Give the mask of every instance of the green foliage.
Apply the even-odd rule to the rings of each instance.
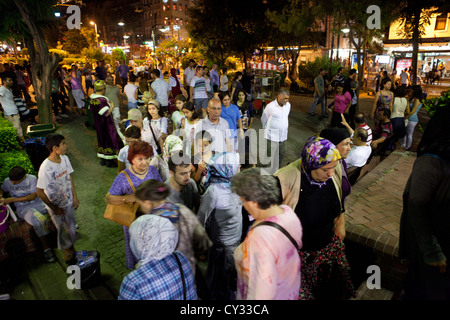
[[[313,61],[308,61],[299,65],[298,70],[299,76],[299,80],[300,80],[307,84],[308,87],[312,85],[313,86],[314,79],[316,78],[319,73],[319,69],[322,68],[329,72],[330,64],[330,59],[325,56],[318,57]],[[339,67],[342,67],[339,62],[332,62],[331,75],[329,75],[330,80],[336,74]]]
[[[57,53],[60,57],[62,59],[67,58],[69,56],[69,52],[65,51],[66,50],[54,49],[49,49],[49,52],[52,53]]]
[[[178,40],[174,38],[170,38],[163,41],[159,44],[156,50],[156,54],[158,58],[158,60],[162,62],[166,69],[172,67],[176,67],[184,53],[190,51],[188,50],[192,48],[188,40]]]
[[[113,65],[115,65],[115,61],[119,61],[120,64],[123,59],[127,64],[127,59],[125,54],[123,50],[119,48],[117,48],[112,51],[110,64]]]
[[[75,63],[81,64],[85,62],[85,59],[83,58],[64,58],[60,63],[60,65],[66,65],[70,66]]]
[[[181,62],[181,67],[182,69],[186,69],[189,65],[189,60],[192,59],[197,63],[200,59],[206,60],[203,54],[194,49],[194,50],[188,53],[182,57]]]
[[[17,139],[17,132],[10,121],[4,117],[0,117],[0,153],[16,150],[19,150],[19,145]]]
[[[80,30],[76,29],[68,29],[64,34],[64,38],[65,40],[63,44],[63,49],[69,52],[74,54],[77,53],[81,53],[82,49],[84,48],[88,48],[89,46],[88,42],[86,38],[81,32]]]
[[[442,92],[442,93],[440,97],[438,97],[430,99],[426,99],[423,103],[424,107],[427,111],[430,117],[430,118],[435,114],[439,107],[440,108],[445,107],[449,107],[450,103],[450,90],[449,90]]]
[[[104,53],[102,52],[100,48],[94,47],[88,47],[90,48],[86,48],[82,49],[81,54],[84,56],[86,61],[91,62],[101,60],[103,60],[105,57]]]
[[[4,181],[8,177],[10,169],[16,166],[20,166],[24,168],[28,174],[36,175],[36,173],[28,155],[22,151],[13,151],[11,152],[2,153],[0,157],[0,183]]]

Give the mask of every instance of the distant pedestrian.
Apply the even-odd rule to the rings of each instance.
[[[121,81],[122,91],[123,94],[124,92],[124,87],[127,85],[128,81],[128,76],[130,71],[129,67],[125,64],[125,60],[121,60],[121,64],[118,68],[119,73]]]
[[[309,112],[309,114],[313,116],[315,115],[314,110],[318,102],[319,103],[320,101],[322,114],[321,115],[322,118],[328,118],[328,116],[326,112],[325,97],[325,89],[324,76],[326,72],[325,69],[321,68],[319,70],[319,75],[315,78],[314,83],[314,100]]]

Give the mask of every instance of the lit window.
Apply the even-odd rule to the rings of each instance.
[[[173,10],[177,11],[175,10],[177,10],[177,5],[175,4],[173,4]]]
[[[162,8],[163,8],[163,12],[164,11],[166,10],[166,6],[164,4]]]
[[[435,30],[444,30],[446,29],[447,15],[448,14],[442,14],[436,17],[436,21]]]
[[[179,7],[179,11],[182,11],[182,5],[180,3]]]

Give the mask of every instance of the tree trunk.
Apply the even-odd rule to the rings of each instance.
[[[419,46],[419,40],[420,34],[419,30],[420,16],[421,10],[419,7],[414,14],[413,20],[412,18],[413,24],[412,45],[413,50],[412,57],[412,76],[412,84],[416,86],[417,80],[417,65]]]
[[[39,123],[53,123],[51,94],[53,75],[61,58],[56,54],[50,56],[47,45],[41,30],[25,2],[18,0],[13,0],[19,10],[23,19],[30,31],[33,39],[26,39],[26,44],[30,54],[30,62],[32,69],[32,74],[33,86],[35,93],[39,116]]]

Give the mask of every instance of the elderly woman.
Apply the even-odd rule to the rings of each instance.
[[[178,241],[178,232],[174,225],[167,219],[153,215],[143,215],[135,220],[130,227],[131,248],[134,254],[139,260],[138,267],[124,278],[120,290],[119,300],[197,300],[194,281],[194,277],[187,258],[181,252],[175,251]]]
[[[206,191],[202,197],[200,207],[197,216],[200,221],[207,229],[209,236],[213,243],[208,255],[208,265],[206,273],[206,281],[211,294],[211,298],[217,300],[235,300],[236,272],[234,264],[233,254],[236,248],[240,243],[242,232],[242,204],[238,196],[231,191],[230,186],[230,178],[237,173],[239,169],[239,155],[235,153],[217,153],[209,161],[208,175],[206,181]]]
[[[303,233],[303,246],[300,252],[301,260],[301,280],[300,299],[310,300],[315,299],[347,299],[354,296],[354,289],[350,279],[349,266],[345,254],[343,239],[343,233],[338,221],[342,215],[342,186],[334,172],[339,163],[341,156],[335,145],[328,140],[318,137],[312,137],[307,140],[302,152],[300,159],[281,169],[274,174],[279,178],[282,192],[283,203],[292,207],[302,223]]]
[[[239,195],[245,208],[255,220],[243,243],[235,250],[234,257],[238,276],[237,281],[237,299],[242,300],[297,300],[300,288],[300,259],[297,248],[302,248],[302,230],[300,220],[289,206],[280,205],[281,192],[277,180],[274,176],[260,173],[261,168],[250,168],[234,176],[231,181],[231,190]],[[296,241],[295,246],[289,238],[281,233],[276,227],[265,225],[266,222],[274,223],[283,228]]]
[[[164,183],[154,180],[150,180],[142,183],[137,189],[135,195],[142,211],[145,214],[155,215],[167,218],[174,224],[179,233],[179,240],[176,249],[184,254],[188,259],[191,267],[196,279],[200,279],[202,273],[196,274],[196,267],[199,261],[205,261],[208,249],[211,247],[212,243],[207,234],[204,228],[200,223],[195,214],[187,207],[180,203],[175,204],[167,200],[170,193],[170,188]],[[204,292],[198,291],[199,295]]]
[[[183,141],[178,136],[174,135],[170,135],[164,140],[163,151],[163,155],[157,155],[151,159],[150,165],[156,167],[162,179],[162,181],[166,181],[170,178],[170,174],[168,164],[168,160],[172,152],[182,150],[183,148]]]
[[[136,141],[129,144],[128,157],[128,161],[130,162],[131,166],[118,174],[105,198],[106,203],[115,205],[119,205],[125,203],[132,203],[137,202],[133,192],[143,182],[147,180],[153,179],[161,181],[161,178],[156,168],[150,165],[150,161],[153,154],[153,149],[149,144],[143,141]],[[137,262],[137,258],[133,254],[130,248],[129,237],[129,227],[123,226],[126,248],[126,267],[133,270]]]

